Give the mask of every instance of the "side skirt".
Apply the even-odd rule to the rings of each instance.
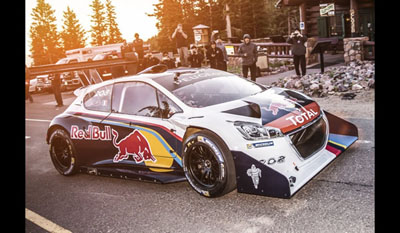
[[[147,170],[134,170],[126,168],[121,168],[97,167],[89,167],[83,166],[80,168],[80,172],[85,173],[92,175],[111,177],[134,180],[156,183],[164,184],[178,182],[185,181],[186,179],[183,172],[176,171],[170,172],[155,172]]]

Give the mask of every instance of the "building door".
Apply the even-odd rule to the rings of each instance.
[[[360,36],[368,36],[370,41],[371,40],[374,41],[375,27],[375,23],[374,12],[372,8],[368,8],[364,9],[359,9],[359,13],[358,11],[359,17],[359,24]]]
[[[343,37],[346,38],[351,37],[351,27],[350,14],[348,14],[344,13],[343,15],[342,13],[343,19],[342,24],[343,30],[344,34],[343,32]]]
[[[318,35],[320,38],[324,38],[329,37],[328,32],[328,17],[320,17],[319,15],[318,20]]]

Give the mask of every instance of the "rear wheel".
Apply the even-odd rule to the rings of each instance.
[[[223,141],[218,136],[211,132],[204,130],[190,136],[185,140],[183,156],[183,166],[186,178],[193,189],[203,196],[210,197],[218,197],[230,192],[236,187],[236,178],[234,164],[231,153]]]
[[[72,175],[76,173],[78,169],[75,149],[71,140],[68,134],[65,130],[60,129],[56,129],[51,135],[49,142],[50,142],[50,148],[49,150],[51,159],[55,167],[60,174],[67,176]]]

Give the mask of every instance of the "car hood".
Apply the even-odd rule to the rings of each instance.
[[[321,111],[319,105],[310,98],[298,92],[286,89],[278,88],[272,88],[261,93],[238,100],[237,103],[241,102],[240,107],[230,107],[230,109],[222,110],[221,112],[229,114],[237,115],[260,119],[262,125],[278,128],[284,133],[289,133],[315,120],[320,115]]]

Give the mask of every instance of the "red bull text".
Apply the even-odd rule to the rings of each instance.
[[[77,139],[96,140],[101,140],[105,141],[107,140],[111,140],[111,127],[109,126],[105,126],[105,130],[100,130],[99,126],[95,126],[89,125],[87,129],[79,129],[79,127],[75,125],[72,125],[71,128],[70,135],[71,139]]]

